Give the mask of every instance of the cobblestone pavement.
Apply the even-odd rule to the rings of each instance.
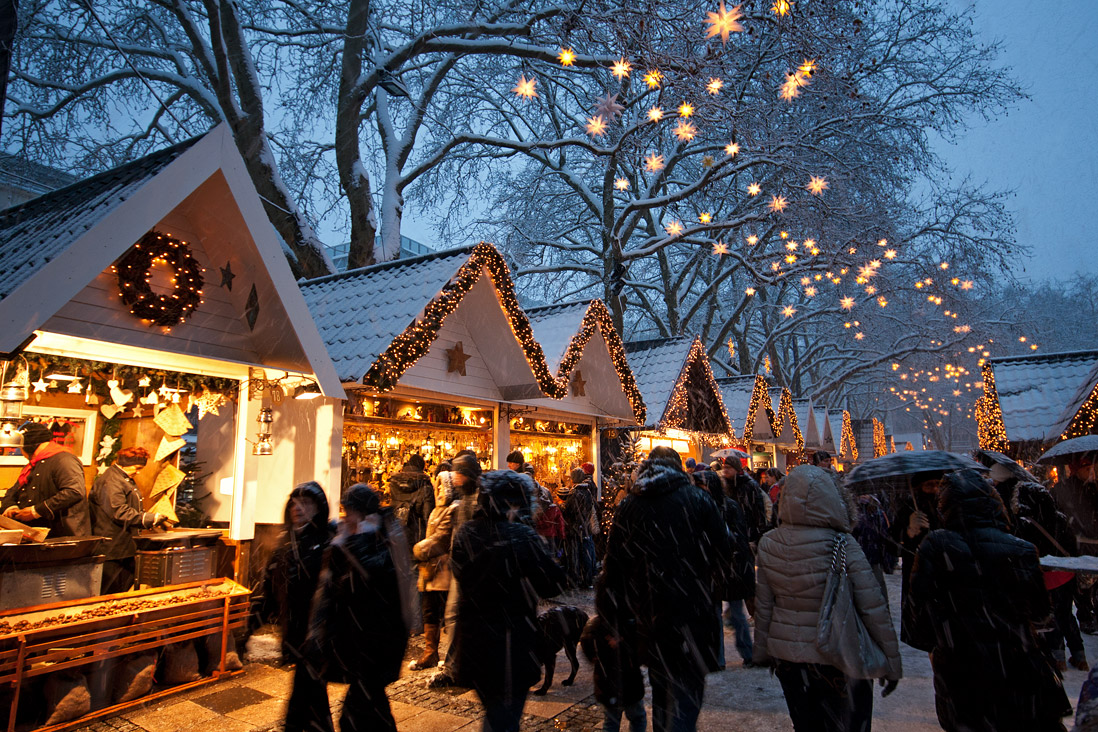
[[[285,703],[290,691],[291,670],[260,663],[249,663],[242,674],[147,704],[78,729],[83,732],[281,732]],[[698,728],[706,732],[792,732],[780,686],[766,669],[744,668],[736,654],[731,631],[725,632],[727,670],[708,676],[705,702]],[[482,710],[474,693],[466,688],[427,689],[425,683],[431,671],[412,672],[406,669],[399,680],[387,688],[400,732],[444,732],[481,729]],[[573,687],[561,687],[559,679],[566,678],[568,664],[561,653],[557,666],[557,681],[545,697],[529,696],[521,729],[532,732],[582,732],[602,729],[602,713],[593,696],[590,665],[581,657],[581,667]],[[894,694],[886,699],[875,699],[874,732],[932,732],[939,729],[935,716],[931,669],[926,655],[902,645],[905,677]],[[1086,674],[1070,669],[1065,675],[1065,688],[1074,703]],[[332,684],[329,690],[333,713],[337,720],[346,686]],[[894,617],[898,617],[899,573],[887,578]],[[591,609],[591,592],[557,598],[561,602]],[[1089,658],[1098,661],[1098,637],[1084,636]],[[422,636],[411,639],[407,658],[417,657],[422,647]]]

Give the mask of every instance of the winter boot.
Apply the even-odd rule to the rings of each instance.
[[[424,628],[425,648],[423,653],[420,657],[409,664],[410,670],[420,670],[435,667],[439,660],[438,649],[440,638],[440,626],[436,624],[425,624]]]
[[[1081,671],[1090,671],[1090,666],[1086,658],[1085,653],[1081,653],[1077,656],[1073,654],[1068,660],[1068,663],[1074,668]]]

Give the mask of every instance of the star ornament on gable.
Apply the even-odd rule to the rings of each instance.
[[[585,386],[586,382],[583,380],[581,372],[577,370],[575,373],[571,382],[571,392],[573,397],[581,397],[585,396]]]
[[[230,291],[232,290],[232,283],[236,275],[231,271],[231,262],[227,262],[225,266],[220,268],[221,276],[221,281],[220,286]]]
[[[457,373],[462,376],[467,376],[466,363],[472,354],[466,354],[463,349],[463,342],[459,341],[452,347],[445,350],[448,359],[447,370],[448,373]]]
[[[597,114],[605,118],[607,121],[612,122],[624,111],[624,106],[617,102],[618,94],[609,94],[604,98],[599,100],[599,102],[596,106],[595,110]]]
[[[707,39],[717,36],[721,36],[722,44],[727,43],[730,33],[744,31],[743,25],[738,22],[742,16],[741,5],[734,7],[731,11],[727,11],[723,0],[721,0],[718,12],[708,12],[706,22],[710,26],[706,34]]]

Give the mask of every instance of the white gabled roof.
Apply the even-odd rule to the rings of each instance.
[[[1007,439],[1011,442],[1036,441],[1045,442],[1056,441],[1085,398],[1094,387],[1098,364],[1098,351],[1077,351],[1062,353],[988,359],[988,363],[992,369]]]

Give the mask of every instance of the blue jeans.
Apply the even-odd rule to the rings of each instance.
[[[486,695],[477,690],[478,695],[485,710],[485,716],[482,727],[482,732],[519,732],[521,719],[527,695],[528,689],[522,689],[521,692],[516,692],[509,695]]]
[[[629,722],[630,732],[645,732],[647,724],[646,710],[642,699],[631,704],[627,705],[604,706],[604,719],[603,732],[619,732],[623,712]]]
[[[743,600],[729,601],[729,608],[728,612],[729,622],[734,631],[736,649],[744,661],[751,660],[753,653],[753,643],[750,625],[746,613],[745,605]]]
[[[674,678],[661,669],[649,667],[649,678],[652,694],[652,732],[695,732],[704,696],[705,678],[702,673],[675,674]]]

